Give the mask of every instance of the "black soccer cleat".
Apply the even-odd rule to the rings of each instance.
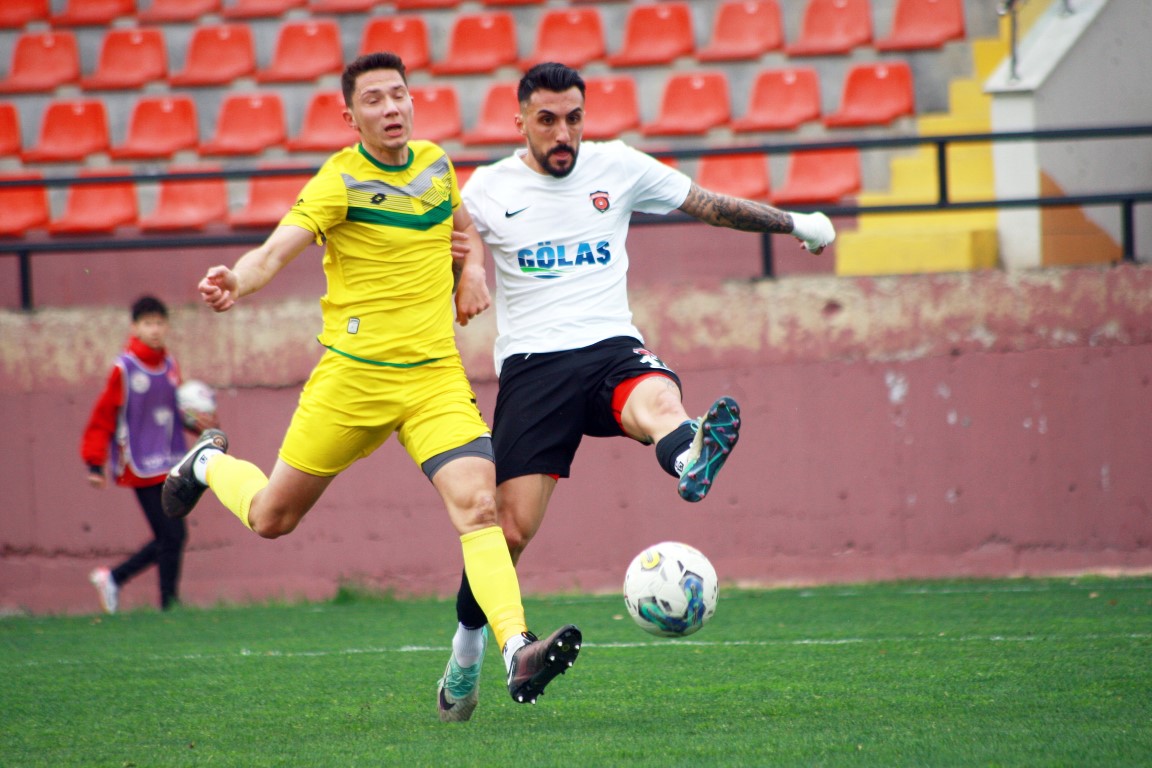
[[[217,429],[208,429],[203,432],[191,449],[170,471],[165,479],[162,490],[162,509],[166,516],[176,519],[185,517],[189,514],[208,487],[196,480],[193,469],[196,459],[205,448],[214,448],[227,453],[228,443],[225,433]]]
[[[554,678],[566,672],[575,662],[581,648],[582,634],[575,625],[565,625],[543,640],[538,640],[530,631],[523,634],[530,640],[513,655],[508,676],[508,687],[511,697],[518,703],[535,703],[537,698]]]

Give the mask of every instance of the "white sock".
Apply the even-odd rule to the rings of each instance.
[[[471,629],[459,624],[452,643],[453,653],[458,665],[465,668],[475,665],[482,655],[485,647],[485,628]]]
[[[214,448],[205,448],[195,457],[193,468],[195,479],[203,485],[208,485],[206,474],[207,470],[207,462],[211,457],[223,453],[219,450]]]
[[[528,638],[523,634],[518,634],[508,639],[506,643],[503,652],[506,669],[510,670],[512,658],[518,650],[529,642]]]

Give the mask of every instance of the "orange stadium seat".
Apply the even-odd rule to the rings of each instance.
[[[0,6],[0,28],[17,29],[22,28],[30,22],[47,21],[50,16],[50,5],[49,0],[5,0]]]
[[[546,10],[538,23],[535,46],[532,54],[523,60],[520,65],[524,70],[543,61],[556,61],[578,69],[593,61],[602,60],[606,55],[606,45],[601,15],[597,7],[583,8],[559,8]]]
[[[966,33],[963,0],[897,0],[890,34],[874,43],[875,48],[882,51],[927,49],[938,48],[950,40],[964,40]]]
[[[112,233],[119,227],[135,224],[138,217],[138,210],[135,184],[131,180],[75,184],[69,187],[65,213],[48,224],[48,231],[52,234],[79,234]],[[130,176],[130,169],[91,168],[80,171],[80,177]]]
[[[199,143],[197,109],[194,101],[189,95],[166,95],[141,96],[132,107],[125,143],[111,147],[110,156],[114,159],[152,159],[169,158],[177,152],[183,150],[195,150]]]
[[[699,161],[695,180],[701,187],[715,192],[753,200],[767,200],[770,193],[770,176],[767,155],[763,153],[741,153],[739,154],[719,154],[702,156]]]
[[[666,3],[630,6],[625,21],[624,37],[621,49],[607,59],[610,66],[620,67],[668,64],[681,56],[691,55],[695,49],[694,33],[690,8],[686,2],[664,2]]]
[[[284,106],[280,95],[273,92],[228,94],[221,102],[213,138],[201,145],[199,151],[201,155],[256,155],[271,147],[283,145],[287,139]]]
[[[808,0],[802,21],[801,32],[798,39],[793,44],[786,47],[786,53],[790,56],[815,56],[845,54],[858,47],[869,44],[872,39],[871,9],[869,0]]]
[[[4,215],[0,217],[0,236],[23,236],[29,230],[46,226],[49,220],[50,212],[47,190],[45,186],[22,186],[20,187],[0,187],[0,210],[4,210]],[[41,173],[33,171],[21,171],[12,173],[0,173],[0,180],[4,181],[37,180],[44,178]]]
[[[219,14],[222,8],[222,0],[153,0],[148,8],[139,10],[137,14],[138,21],[142,23],[162,23],[193,22],[208,14]]]
[[[300,174],[265,176],[254,176],[249,179],[247,201],[244,207],[228,215],[229,224],[234,227],[257,228],[273,228],[296,202],[303,187],[311,177],[311,173],[302,168]],[[267,168],[284,167],[282,166],[262,166]]]
[[[400,56],[408,72],[427,68],[431,61],[428,29],[425,19],[419,15],[395,15],[382,17],[372,17],[364,27],[359,53],[364,54],[380,51],[390,51]]]
[[[230,4],[226,4],[222,9],[222,16],[231,19],[248,19],[281,17],[292,9],[305,7],[307,0],[235,0]]]
[[[839,109],[834,113],[826,116],[824,122],[827,127],[854,127],[870,125],[885,125],[900,117],[914,114],[914,91],[911,68],[905,61],[888,61],[886,62],[857,64],[850,68],[846,76]]]
[[[700,61],[715,61],[757,59],[768,52],[782,49],[784,44],[783,24],[780,10],[777,0],[725,0],[718,9],[711,39],[707,45],[697,51],[696,58]]]
[[[313,93],[308,102],[300,132],[288,140],[286,146],[290,152],[333,152],[356,143],[358,139],[358,133],[346,124],[342,116],[344,101],[342,92],[325,90]]]
[[[18,112],[15,104],[8,102],[0,102],[0,157],[7,156],[19,156],[22,148],[22,139]]]
[[[334,14],[355,13],[369,13],[377,4],[377,0],[309,0],[308,5],[309,11],[314,14],[321,14],[330,13]]]
[[[136,12],[136,0],[67,0],[65,8],[62,12],[51,17],[51,25],[56,26],[106,26],[118,17],[127,16],[133,16]]]
[[[490,84],[485,94],[478,122],[471,131],[466,131],[461,140],[466,144],[476,145],[485,144],[517,144],[524,141],[514,121],[514,117],[519,111],[519,104],[517,96],[517,82],[502,81]]]
[[[803,67],[775,70],[764,70],[757,75],[752,87],[747,111],[743,116],[732,121],[731,128],[735,133],[748,132],[794,130],[803,123],[819,119],[822,111],[819,78],[815,69]]]
[[[859,149],[854,148],[839,148],[797,151],[791,155],[785,184],[771,196],[777,205],[813,205],[833,203],[860,190],[862,183]]]
[[[139,224],[142,231],[171,231],[203,228],[209,224],[228,221],[228,198],[226,182],[223,178],[205,179],[168,179],[161,181],[155,209],[148,215],[141,218]],[[172,174],[214,171],[221,170],[217,165],[173,166],[167,169]]]
[[[15,41],[8,76],[0,82],[0,92],[12,93],[50,91],[61,85],[76,83],[80,80],[80,60],[76,37],[73,32],[65,30],[30,32],[22,33]]]
[[[452,85],[428,85],[413,87],[410,92],[415,110],[415,137],[435,142],[439,142],[460,137],[463,129],[461,113],[457,92]]]
[[[501,66],[516,64],[517,50],[515,22],[511,13],[506,11],[458,14],[452,24],[447,55],[442,61],[432,63],[432,73],[439,75],[468,74],[484,74],[492,72]]]
[[[60,100],[49,103],[43,114],[39,139],[36,145],[22,154],[24,162],[72,162],[84,160],[88,155],[107,151],[109,147],[109,133],[106,106],[99,99],[79,99],[75,100]]]
[[[640,116],[637,87],[634,79],[628,75],[589,77],[586,81],[584,138],[591,140],[604,140],[616,138],[626,131],[638,129],[640,125]]]
[[[344,67],[339,25],[333,19],[285,21],[278,31],[273,57],[268,67],[257,72],[257,80],[264,83],[310,81],[327,74],[339,74]]]
[[[241,23],[197,27],[189,40],[185,68],[168,79],[172,86],[210,86],[227,85],[239,78],[253,74],[256,68],[255,47],[251,28]]]
[[[702,135],[715,128],[727,125],[731,118],[728,79],[723,71],[696,72],[674,73],[669,76],[664,86],[659,113],[655,121],[641,126],[641,132],[647,136],[665,135]]]
[[[167,75],[167,52],[163,32],[157,28],[119,28],[107,31],[103,38],[96,71],[91,75],[81,79],[81,87],[90,90],[113,89],[139,89],[148,82],[165,79]]]

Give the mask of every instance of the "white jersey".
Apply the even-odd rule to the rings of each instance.
[[[584,347],[614,336],[632,336],[644,340],[632,322],[626,279],[629,262],[625,244],[633,211],[665,215],[683,204],[692,185],[688,176],[619,141],[581,143],[574,171],[562,179],[535,172],[523,160],[526,148],[494,164],[476,169],[462,191],[463,201],[496,262],[497,337],[494,353],[497,374],[508,355],[559,351]]]

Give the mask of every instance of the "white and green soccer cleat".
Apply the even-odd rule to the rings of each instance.
[[[723,466],[738,440],[741,423],[738,404],[731,397],[721,397],[712,406],[700,422],[678,484],[679,496],[690,502],[700,502],[710,491],[717,474]]]
[[[480,655],[476,663],[468,667],[460,667],[455,658],[455,654],[451,654],[443,676],[438,682],[437,704],[440,720],[444,722],[462,722],[470,719],[478,703],[479,695],[479,679],[487,643],[487,629],[483,629],[483,643]]]

